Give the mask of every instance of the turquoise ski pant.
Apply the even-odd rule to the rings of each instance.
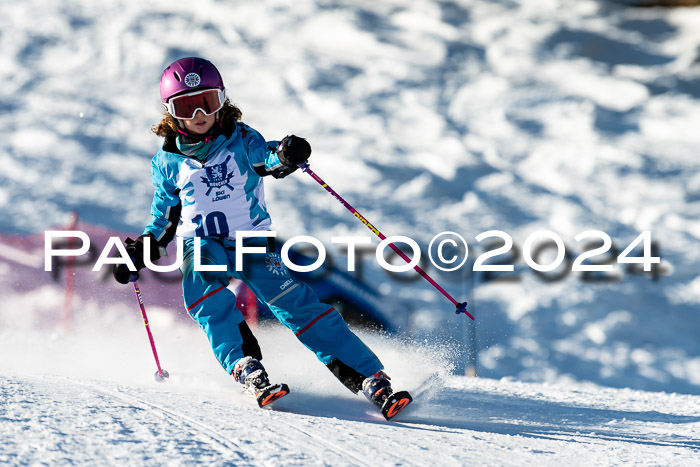
[[[238,360],[247,355],[256,356],[257,343],[245,324],[243,315],[235,306],[237,296],[227,288],[230,277],[241,280],[254,294],[260,302],[265,303],[280,322],[294,333],[298,339],[326,365],[334,361],[339,361],[359,375],[368,376],[382,370],[382,364],[371,350],[350,330],[340,314],[331,306],[320,302],[310,287],[304,283],[292,280],[279,255],[267,238],[244,238],[244,246],[265,247],[265,253],[244,253],[243,258],[243,271],[236,271],[235,245],[231,242],[214,237],[202,237],[200,265],[226,265],[226,271],[195,271],[194,238],[185,239],[183,265],[183,293],[185,305],[188,312],[206,334],[216,357],[226,371],[230,374]]]

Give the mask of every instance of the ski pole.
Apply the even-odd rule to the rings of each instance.
[[[142,295],[138,285],[137,280],[133,279],[134,290],[138,300],[142,316],[153,353],[158,371],[154,374],[156,382],[162,382],[169,378],[169,373],[161,368],[155,345],[153,337],[150,328],[146,312]]]
[[[383,241],[387,238],[363,216],[314,172],[310,168],[307,162],[299,165],[303,172],[307,173],[329,193],[334,197],[348,210],[372,231],[378,237]],[[417,272],[456,306],[455,314],[463,313],[473,320],[475,319],[467,310],[467,302],[458,302],[425,272],[417,265],[412,268]],[[403,259],[410,264],[411,260],[393,243],[389,243],[389,246]]]

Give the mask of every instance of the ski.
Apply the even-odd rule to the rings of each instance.
[[[410,394],[406,391],[397,391],[388,396],[381,406],[381,412],[386,420],[391,420],[410,404],[413,400]]]
[[[270,404],[289,394],[290,390],[287,384],[281,383],[283,384],[272,384],[260,389],[256,389],[254,395],[260,408],[262,408]]]

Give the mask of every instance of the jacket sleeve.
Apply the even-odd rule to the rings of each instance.
[[[180,191],[175,184],[175,170],[162,163],[162,158],[157,154],[153,159],[151,165],[151,172],[153,184],[155,188],[151,209],[152,221],[145,227],[144,234],[152,234],[155,239],[157,245],[161,256],[166,256],[165,249],[170,242],[174,238],[177,227],[179,223],[181,210],[181,201],[179,195]]]
[[[299,167],[290,167],[286,166],[281,163],[277,154],[277,148],[280,141],[265,141],[261,134],[252,128],[245,126],[246,135],[245,138],[247,145],[249,160],[255,172],[260,176],[264,176],[271,175],[275,178],[282,178],[294,172]]]

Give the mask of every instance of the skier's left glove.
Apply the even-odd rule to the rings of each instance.
[[[294,135],[290,135],[282,139],[277,148],[277,154],[281,163],[287,167],[292,168],[296,168],[300,164],[307,162],[311,154],[311,147],[307,140],[303,138]]]
[[[144,246],[143,239],[147,236],[151,236],[151,262],[157,260],[160,256],[158,247],[152,234],[140,235],[136,240],[129,238],[125,239],[125,248],[127,253],[132,260],[137,270],[136,272],[130,271],[126,264],[115,264],[113,268],[113,276],[118,283],[125,284],[138,279],[138,271],[145,267],[144,258]]]

